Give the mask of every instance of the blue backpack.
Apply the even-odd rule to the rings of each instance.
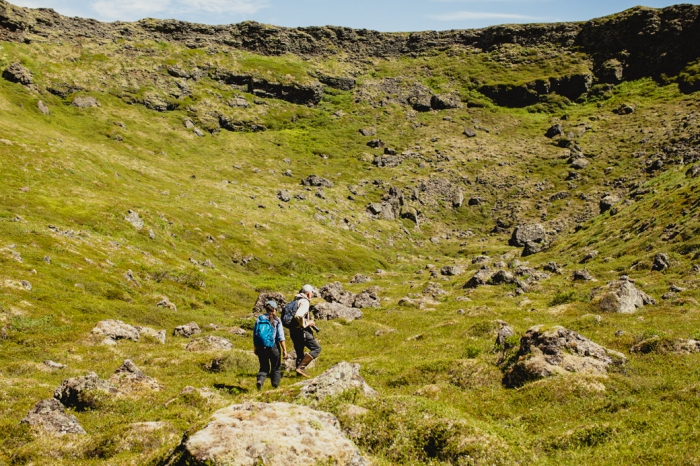
[[[295,321],[294,317],[298,306],[297,300],[293,300],[284,307],[282,312],[281,319],[283,327],[287,328],[291,328]]]
[[[275,345],[275,336],[276,330],[275,328],[266,315],[260,315],[256,321],[253,334],[254,346],[257,348],[273,349]]]

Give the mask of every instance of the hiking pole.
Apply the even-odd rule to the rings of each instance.
[[[317,333],[320,333],[321,330],[317,327],[315,325],[312,325],[308,327],[310,328]]]

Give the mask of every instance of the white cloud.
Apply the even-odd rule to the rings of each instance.
[[[450,13],[434,15],[429,16],[430,19],[441,21],[453,21],[476,20],[513,20],[518,21],[525,20],[529,21],[538,20],[542,20],[543,18],[516,14],[512,14],[488,12],[480,12],[459,11]]]
[[[92,2],[91,7],[102,19],[111,20],[135,20],[150,16],[168,17],[184,19],[181,15],[194,14],[218,14],[227,17],[252,14],[268,6],[270,0],[150,0],[146,1],[140,0],[99,0]]]

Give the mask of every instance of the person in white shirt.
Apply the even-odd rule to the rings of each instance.
[[[321,346],[315,338],[311,329],[316,325],[313,319],[309,314],[310,308],[310,300],[314,295],[314,288],[308,284],[303,286],[294,299],[297,305],[294,319],[290,328],[290,334],[296,353],[296,371],[298,374],[308,378],[309,376],[306,372],[306,368],[312,361],[318,357],[321,351]],[[304,354],[305,348],[309,348],[309,353]]]

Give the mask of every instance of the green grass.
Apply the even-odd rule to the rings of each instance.
[[[245,53],[222,54],[145,42],[129,53],[118,44],[86,44],[82,51],[59,45],[1,43],[0,66],[19,60],[33,71],[40,94],[0,80],[0,140],[0,168],[3,174],[0,215],[0,324],[9,335],[0,344],[0,464],[156,464],[174,450],[183,434],[204,426],[214,409],[247,400],[293,400],[297,379],[285,376],[280,390],[255,393],[250,337],[237,337],[226,330],[236,325],[250,330],[250,311],[259,291],[281,291],[289,297],[305,282],[319,286],[339,279],[353,293],[377,284],[383,305],[353,322],[322,322],[322,352],[315,374],[342,360],[360,363],[366,380],[381,396],[366,400],[354,392],[323,402],[320,407],[336,414],[355,442],[377,464],[694,464],[698,461],[699,355],[629,354],[629,347],[656,334],[667,339],[697,337],[700,326],[698,276],[690,269],[698,260],[698,180],[685,177],[686,167],[670,165],[653,175],[644,173],[644,161],[667,144],[699,132],[697,120],[684,126],[683,118],[697,108],[698,96],[647,80],[623,83],[606,96],[577,104],[557,101],[527,109],[506,109],[491,105],[417,114],[400,104],[375,107],[347,92],[329,90],[314,109],[265,98],[267,104],[231,109],[225,102],[238,93],[252,103],[256,97],[205,78],[188,84],[192,96],[178,99],[168,93],[174,82],[165,71],[170,64],[188,68],[212,66],[264,76],[282,82],[312,83],[309,71],[342,76],[354,71],[360,84],[397,76],[426,86],[436,93],[457,92],[470,101],[484,99],[474,90],[481,84],[516,84],[578,72],[587,68],[586,57],[511,46],[483,54],[457,52],[352,65],[334,58],[263,57]],[[547,379],[513,390],[502,387],[499,360],[516,352],[520,335],[536,324],[561,325],[627,355],[630,363],[605,379],[578,375]],[[49,398],[62,380],[94,371],[106,379],[127,357],[164,385],[164,390],[121,399],[95,399],[95,409],[74,413],[89,435],[70,442],[40,436],[18,423],[38,400]],[[494,261],[528,261],[533,268],[556,260],[565,270],[518,296],[513,286],[485,286],[469,292],[461,288],[477,269],[470,259],[485,252]],[[590,291],[625,273],[659,302],[632,315],[603,314],[590,300]],[[525,258],[507,242],[511,233],[490,233],[498,218],[513,224],[544,219],[548,229],[559,229],[548,251]],[[107,347],[89,333],[97,321],[110,318],[167,331],[165,346],[148,339]],[[566,112],[565,131],[592,127],[576,139],[592,164],[570,185],[566,151],[542,134]],[[367,203],[380,201],[391,186],[402,189],[406,203],[422,211],[420,230],[409,221],[372,220],[366,213]],[[186,352],[186,339],[171,336],[173,327],[195,320],[205,334],[231,339],[235,350],[227,354]],[[423,158],[406,160],[397,168],[375,168],[370,162],[380,151],[369,148],[358,130],[372,125],[391,148],[419,151]],[[266,125],[265,133],[217,131],[199,138],[183,127],[188,117],[204,128],[213,121],[212,111]],[[99,100],[101,107],[81,110],[42,89],[55,83],[79,86]],[[604,191],[628,195],[635,185],[650,191],[615,213],[599,214],[598,202]],[[464,192],[465,206],[453,210],[450,197],[420,190],[433,179],[445,179]],[[157,113],[129,100],[151,92],[181,103],[177,111]],[[397,306],[403,296],[419,297],[431,281],[450,293],[425,303],[423,309]],[[506,320],[517,331],[505,356],[493,350],[499,320]],[[591,248],[600,253],[585,265],[597,282],[571,282],[570,275]],[[321,198],[298,182],[312,173],[334,181]],[[167,428],[134,442],[132,423],[166,421]],[[433,279],[426,268],[457,263],[467,270],[462,276]],[[668,252],[673,267],[664,273],[649,271],[656,252]],[[146,226],[139,231],[123,219],[129,209],[139,212]],[[215,392],[213,401],[197,393],[177,396],[187,384]],[[281,188],[307,197],[284,204],[275,197]],[[360,418],[344,414],[349,402],[370,409]],[[41,363],[48,358],[69,365],[65,370],[47,371]],[[671,300],[660,299],[672,283],[687,289]],[[611,112],[622,103],[636,104],[636,112],[622,116]],[[372,277],[372,283],[352,285],[347,282],[358,272]],[[461,134],[466,126],[488,128],[469,140]],[[155,306],[164,295],[177,306],[177,311]],[[35,106],[40,98],[52,111],[44,117]],[[485,199],[482,206],[466,206],[470,197]],[[551,195],[569,191],[567,198],[549,202]],[[213,358],[222,357],[217,373],[210,370]],[[359,187],[351,201],[349,186]],[[208,258],[216,268],[200,265]]]

